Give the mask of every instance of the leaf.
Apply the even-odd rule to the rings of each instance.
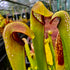
[[[12,22],[14,23],[7,24],[3,32],[3,38],[5,43],[5,47],[9,60],[13,70],[26,70],[25,59],[24,45],[24,42],[18,37],[17,32],[23,33],[27,35],[33,39],[34,38],[34,34],[29,28],[27,25],[21,22]]]
[[[48,10],[43,4],[42,2],[38,1],[39,2],[35,3],[31,10],[30,19],[31,26],[30,24],[30,26],[35,35],[35,38],[33,40],[33,44],[36,57],[37,62],[37,66],[38,70],[48,70],[47,67],[46,59],[44,45],[44,26],[45,24],[44,17],[50,17],[54,14]]]
[[[52,22],[55,18],[59,18],[60,20],[60,21],[57,27],[58,27],[59,32],[62,42],[63,47],[64,61],[65,70],[70,70],[70,52],[69,54],[70,50],[70,18],[69,14],[65,11],[60,11],[56,12],[52,17],[52,19],[51,24]]]

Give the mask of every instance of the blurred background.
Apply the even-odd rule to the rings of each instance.
[[[4,15],[4,14],[10,14],[11,15],[14,12],[14,14],[21,13],[22,14],[22,13],[25,13],[27,11],[30,12],[30,10],[34,3],[38,1],[44,1],[50,4],[50,5],[52,5],[52,11],[56,12],[55,11],[58,11],[58,10],[65,10],[69,12],[70,11],[70,4],[69,4],[70,3],[70,0],[0,0],[0,13]],[[6,10],[4,11],[4,10]],[[5,12],[6,11],[6,12]]]

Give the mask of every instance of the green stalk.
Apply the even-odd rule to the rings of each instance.
[[[33,52],[34,56],[33,54],[34,60],[31,56],[32,53],[30,53],[30,49],[28,45],[27,41],[24,37],[23,39],[25,43],[25,47],[26,53],[30,63],[32,69],[34,70],[35,68],[36,66],[37,68],[37,64],[35,58],[35,54]]]
[[[56,12],[52,17],[52,19],[56,18],[57,17],[61,19],[60,23],[58,24],[58,28],[62,42],[63,47],[64,61],[65,66],[65,70],[70,70],[70,17],[68,13],[64,11],[58,11],[60,12]]]
[[[55,62],[55,56],[54,49],[51,36],[52,32],[50,31],[48,31],[48,35],[49,41],[49,46],[52,54],[53,60],[53,66],[52,70],[56,69]]]

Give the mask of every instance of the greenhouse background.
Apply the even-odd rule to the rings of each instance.
[[[13,10],[12,12],[13,9],[15,13],[17,11],[20,13],[24,12],[25,8],[26,10],[30,10],[30,9],[36,1],[39,1],[39,0],[0,0],[0,13],[3,14],[12,14]],[[55,11],[53,12],[60,10],[65,10],[69,12],[70,8],[70,3],[69,5],[70,1],[70,0],[41,0],[40,1],[44,1],[50,4],[51,6],[52,4],[52,11]],[[7,12],[2,11],[5,10]],[[20,10],[19,11],[19,9],[20,9]]]

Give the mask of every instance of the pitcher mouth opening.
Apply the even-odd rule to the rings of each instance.
[[[32,11],[32,14],[33,16],[37,21],[43,25],[45,24],[44,16],[40,14],[36,13]]]
[[[61,19],[60,17],[57,17],[53,18],[50,22],[51,25],[52,23],[55,19],[56,19],[60,20],[59,21],[58,25],[60,23]]]
[[[18,44],[19,42],[19,44],[24,46],[25,44],[23,40],[22,40],[18,34],[18,32],[14,32],[12,33],[12,37]]]

